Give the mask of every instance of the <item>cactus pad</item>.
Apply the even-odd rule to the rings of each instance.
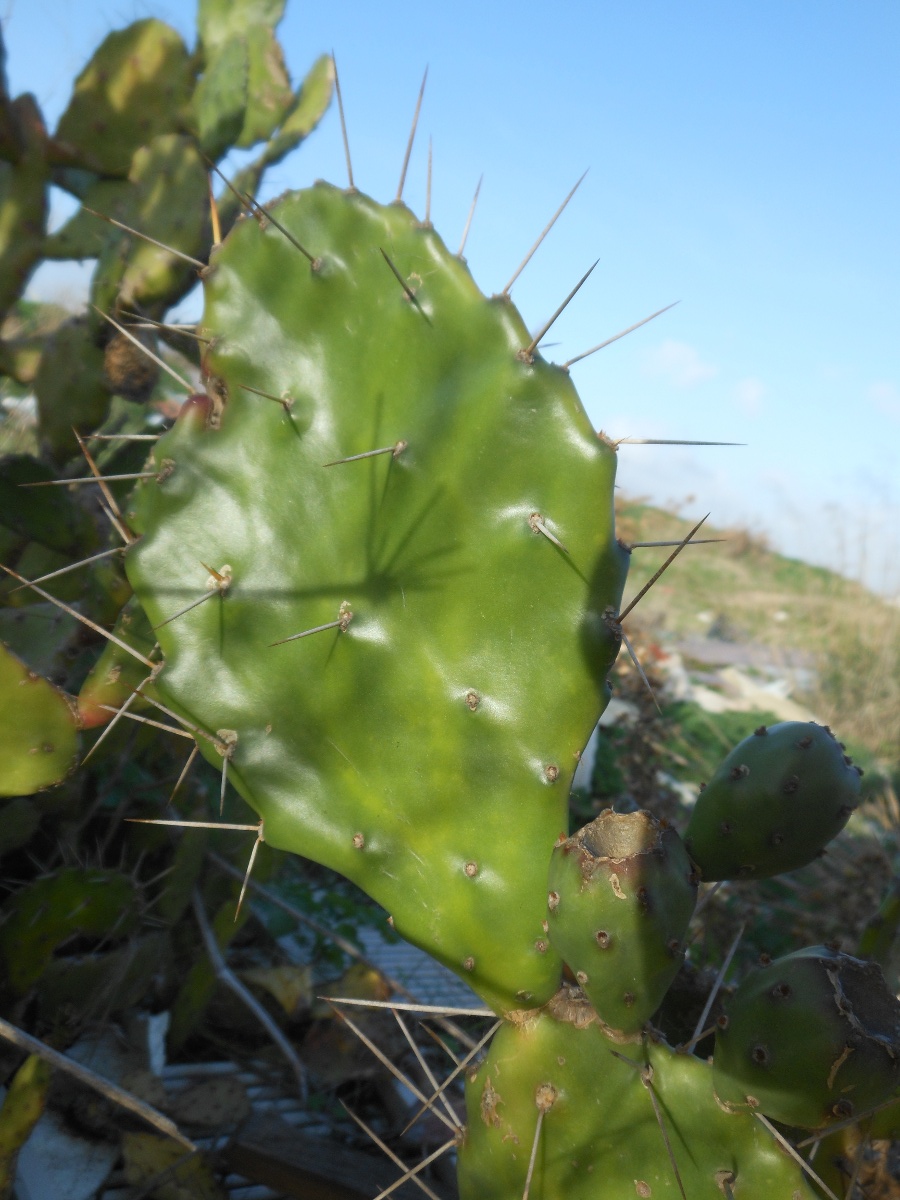
[[[726,1006],[727,1021],[717,1030],[714,1062],[716,1095],[727,1104],[756,1108],[780,1122],[814,1129],[872,1108],[889,1098],[900,1083],[900,1004],[885,985],[880,967],[821,945],[804,949],[774,961],[747,976]]]
[[[722,1200],[729,1190],[734,1197],[782,1197],[786,1200],[812,1200],[813,1194],[796,1166],[748,1113],[726,1114],[713,1098],[708,1064],[690,1055],[678,1055],[665,1045],[618,1046],[606,1039],[597,1024],[579,1018],[577,1002],[566,1001],[554,1014],[530,1015],[518,1025],[506,1024],[496,1036],[486,1059],[467,1081],[468,1131],[458,1156],[461,1200],[504,1200],[523,1196],[533,1150],[534,1166],[529,1196],[573,1200],[619,1200],[624,1197],[652,1197],[656,1200]],[[536,1138],[539,1113],[542,1126]]]
[[[698,798],[685,834],[685,843],[706,880],[765,878],[806,865],[841,831],[858,803],[861,775],[829,729],[815,723],[787,722],[768,727],[762,726],[728,755]]]
[[[326,863],[354,880],[393,913],[397,930],[453,968],[500,1010],[543,1003],[557,988],[561,966],[544,935],[547,863],[566,816],[568,790],[580,752],[608,696],[606,674],[619,646],[603,615],[619,604],[626,563],[613,531],[614,451],[593,431],[566,372],[526,352],[531,338],[508,298],[484,299],[463,264],[402,205],[380,206],[361,194],[321,185],[281,199],[272,215],[314,257],[312,264],[274,224],[240,221],[210,264],[201,332],[213,341],[204,363],[207,394],[193,399],[154,454],[161,478],[138,489],[130,519],[143,538],[127,552],[126,570],[166,656],[159,693],[205,731],[201,746],[214,763],[227,753],[230,779],[263,819],[266,841]]]
[[[48,682],[30,671],[0,642],[0,710],[3,714],[0,743],[0,796],[13,796],[29,794],[58,782],[73,768],[77,749],[77,728],[74,710],[67,697]]]
[[[695,906],[698,879],[677,832],[643,810],[623,815],[607,809],[587,826],[555,847],[549,873],[548,921],[550,941],[572,970],[606,1027],[627,1035],[638,1031],[658,1007],[684,959],[685,937]]]
[[[103,422],[109,409],[110,396],[105,383],[103,351],[98,344],[87,317],[75,317],[65,322],[47,338],[34,384],[37,401],[41,442],[52,458],[64,462],[78,447],[72,428],[81,433],[90,432]]]
[[[52,958],[57,947],[69,941],[76,935],[98,939],[123,938],[135,930],[138,919],[138,894],[131,879],[114,870],[67,867],[38,879],[6,898],[0,909],[0,956],[5,966],[4,981],[15,994],[23,994],[36,982]]]
[[[157,134],[178,130],[193,84],[193,70],[189,54],[176,30],[155,19],[145,19],[108,35],[77,79],[72,98],[59,123],[55,138],[74,161],[102,174],[123,177],[128,173],[134,152]]]
[[[269,138],[280,123],[293,97],[281,49],[274,32],[284,10],[283,0],[256,0],[222,3],[218,0],[202,0],[198,12],[198,22],[204,55],[204,70],[194,98],[194,108],[200,140],[207,153],[217,156],[233,141],[244,149]]]
[[[0,162],[0,321],[4,318],[12,305],[19,298],[32,271],[40,260],[49,210],[47,185],[51,172],[45,156],[45,129],[33,97],[25,95],[10,105],[22,143],[19,159],[16,163]]]
[[[111,204],[101,212],[152,236],[160,242],[195,257],[203,253],[210,240],[207,195],[207,172],[199,152],[189,138],[168,133],[152,140],[135,152],[127,182]],[[164,307],[196,282],[196,270],[161,248],[102,225],[94,216],[81,212],[73,220],[93,221],[104,235],[104,251],[92,284],[92,297],[99,307],[111,308],[117,303],[154,311],[156,305]],[[92,207],[90,194],[86,203]]]

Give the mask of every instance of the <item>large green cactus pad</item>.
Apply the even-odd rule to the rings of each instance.
[[[392,913],[398,930],[459,972],[500,1010],[545,1002],[558,985],[560,963],[543,935],[547,866],[555,839],[565,829],[567,793],[580,751],[607,699],[606,673],[619,645],[603,614],[619,604],[626,563],[613,531],[614,451],[597,437],[565,372],[523,352],[531,338],[508,298],[485,300],[462,263],[402,205],[380,206],[360,194],[319,185],[279,201],[272,214],[316,258],[313,266],[273,224],[241,221],[212,261],[201,333],[213,340],[205,361],[208,397],[195,398],[155,452],[160,478],[140,487],[130,519],[143,536],[127,555],[128,575],[157,632],[166,660],[159,691],[229,753],[231,779],[263,819],[266,841],[326,863],[356,881]],[[212,598],[161,626],[210,587]],[[396,452],[325,465],[386,446]],[[280,646],[272,644],[325,624],[332,627]],[[205,753],[221,766],[216,746],[201,738]]]

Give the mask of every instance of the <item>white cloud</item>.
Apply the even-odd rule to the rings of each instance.
[[[648,355],[644,369],[646,374],[664,379],[675,387],[684,389],[691,388],[712,378],[717,374],[717,368],[709,363],[704,362],[697,350],[689,344],[670,339],[666,339]]]
[[[900,390],[895,384],[884,381],[877,381],[868,388],[868,397],[875,408],[883,414],[896,420],[900,420]]]
[[[762,407],[762,402],[767,393],[766,387],[758,378],[749,377],[739,381],[734,390],[734,396],[737,406],[748,416],[755,417],[760,414]]]

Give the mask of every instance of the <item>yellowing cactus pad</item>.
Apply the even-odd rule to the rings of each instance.
[[[46,680],[34,674],[2,644],[0,644],[0,777],[0,796],[28,795],[59,782],[74,766],[77,749],[77,729],[73,706],[63,694]]]

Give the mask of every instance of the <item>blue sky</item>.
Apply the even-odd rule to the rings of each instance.
[[[486,292],[500,290],[577,176],[591,169],[567,211],[512,291],[530,327],[538,328],[595,258],[600,265],[552,332],[548,357],[568,358],[675,299],[682,303],[658,320],[573,368],[573,377],[595,424],[613,435],[747,442],[733,449],[621,447],[619,479],[627,490],[725,524],[744,523],[787,552],[855,572],[887,591],[900,590],[900,71],[900,7],[895,1],[753,0],[536,3],[462,0],[435,6],[404,0],[310,4],[290,0],[280,33],[295,80],[320,52],[335,49],[341,73],[356,182],[381,200],[393,197],[422,70],[429,66],[429,81],[405,199],[422,211],[428,135],[434,141],[434,223],[455,250],[478,177],[486,176],[466,252],[474,276]],[[141,16],[160,15],[192,41],[194,3],[81,0],[6,0],[4,27],[11,89],[35,91],[51,124],[67,102],[71,81],[105,31]],[[306,144],[267,178],[266,196],[323,177],[343,182],[346,170],[335,110]],[[67,286],[45,272],[38,289]]]

